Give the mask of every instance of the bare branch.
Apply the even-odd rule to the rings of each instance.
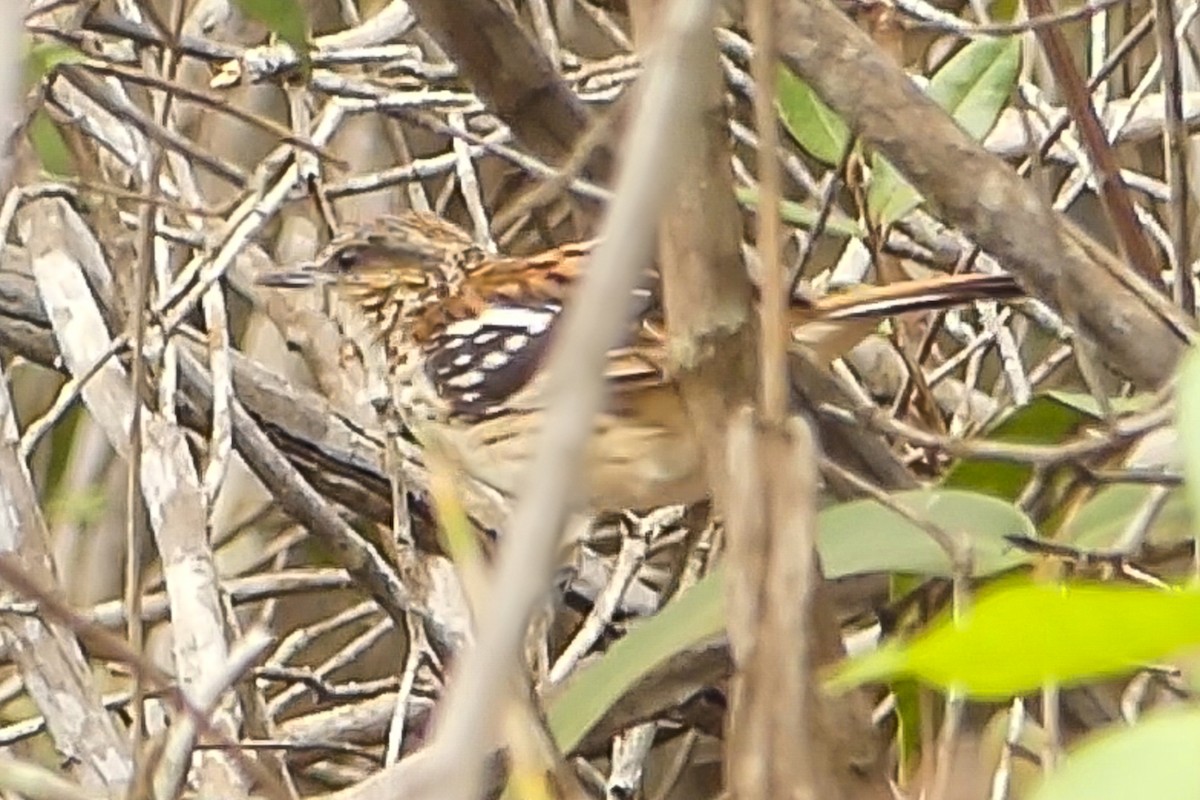
[[[974,142],[867,37],[827,0],[786,0],[781,7],[781,59],[816,89],[817,93],[867,142],[884,154],[944,215],[1013,272],[1032,293],[1068,317],[1120,373],[1146,385],[1158,385],[1170,376],[1186,342],[1194,338],[1193,325],[1150,285],[1047,206],[1036,190]]]

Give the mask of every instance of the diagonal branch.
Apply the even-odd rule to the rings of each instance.
[[[523,146],[547,161],[558,164],[566,161],[579,137],[587,126],[587,112],[556,71],[553,62],[521,25],[508,4],[497,0],[410,0],[421,24],[449,54],[481,100],[510,127]],[[606,148],[593,150],[584,175],[602,182],[612,170],[612,155]]]
[[[1143,385],[1158,385],[1169,378],[1187,342],[1194,338],[1194,326],[1146,281],[1071,225],[1005,164],[974,141],[885,54],[828,0],[788,0],[781,4],[780,55],[862,139],[885,155],[945,217],[1001,262],[1030,292],[1067,316],[1117,371]]]

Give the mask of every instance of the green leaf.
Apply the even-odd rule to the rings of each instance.
[[[911,677],[946,690],[957,689],[974,698],[999,700],[1030,692],[1050,682],[1071,685],[1093,679],[1121,675],[1200,643],[1200,592],[1162,590],[1115,584],[1052,584],[1009,581],[984,592],[957,623],[948,614],[907,643],[890,642],[875,652],[842,663],[830,681],[830,688],[841,691],[864,683]]]
[[[1200,750],[1200,710],[1188,708],[1158,712],[1143,719],[1131,728],[1111,728],[1091,737],[1068,757],[1033,793],[1031,800],[1122,800],[1139,797],[1161,800],[1189,800],[1200,796],[1200,771],[1196,767],[1196,755]]]
[[[1094,395],[1086,392],[1074,392],[1062,390],[1050,390],[1045,392],[1046,396],[1099,420],[1104,418],[1104,412]],[[1112,411],[1118,414],[1133,413],[1148,410],[1156,401],[1153,395],[1146,393],[1139,393],[1127,398],[1121,397],[1107,399]]]
[[[281,40],[291,46],[300,59],[304,71],[309,70],[309,23],[304,9],[299,0],[235,0],[236,4],[244,14],[262,23]]]
[[[37,111],[31,121],[27,133],[44,171],[53,176],[66,177],[74,175],[75,171],[70,151],[60,132],[45,111]]]
[[[1192,347],[1184,358],[1179,371],[1177,389],[1177,427],[1179,438],[1179,445],[1183,459],[1186,492],[1194,519],[1200,517],[1200,348]]]
[[[1185,541],[1192,536],[1192,523],[1183,489],[1172,489],[1164,500],[1161,487],[1144,484],[1117,484],[1100,487],[1066,519],[1056,538],[1086,551],[1106,551],[1123,545],[1122,540],[1132,528],[1145,526],[1145,515],[1153,512],[1153,521],[1144,538],[1145,543],[1158,546],[1168,546]],[[1167,471],[1175,449],[1173,431],[1161,431],[1162,436],[1145,439],[1127,456],[1127,462],[1147,470],[1159,469]],[[1095,397],[1088,393],[1054,390],[1045,395],[1097,420],[1103,419],[1104,413]],[[1140,394],[1127,398],[1113,398],[1109,402],[1112,411],[1121,414],[1147,410],[1156,400],[1150,395]]]
[[[1158,507],[1153,522],[1144,540],[1147,545],[1166,546],[1183,542],[1191,538],[1193,534],[1192,520],[1188,507],[1186,494],[1183,489],[1173,489],[1165,500],[1159,499],[1157,487],[1138,484],[1119,484],[1104,487],[1095,492],[1064,525],[1058,539],[1086,551],[1108,551],[1117,546],[1135,523],[1140,525],[1145,514],[1153,507]]]
[[[912,523],[874,500],[864,499],[837,505],[822,511],[819,516],[818,543],[824,574],[831,579],[866,573],[898,573],[947,577],[953,573],[949,557],[928,534]],[[919,517],[933,522],[968,545],[972,558],[972,576],[993,574],[1028,562],[1028,555],[1012,547],[1004,537],[1010,535],[1036,536],[1036,529],[1030,519],[1008,502],[977,493],[944,489],[931,489],[895,493],[892,498]]]
[[[27,50],[25,66],[25,78],[28,86],[35,84],[61,65],[78,63],[88,59],[87,54],[67,44],[55,41],[33,43]]]
[[[996,122],[1013,89],[1019,68],[1020,40],[1014,37],[977,39],[967,44],[938,70],[931,79],[928,94],[945,109],[968,134],[977,140],[982,140]]]
[[[920,205],[921,196],[891,163],[877,153],[873,153],[871,177],[867,195],[867,205],[870,213],[880,226],[885,226],[902,218]]]
[[[1053,444],[1059,442],[1089,420],[1089,416],[1051,396],[1039,395],[1026,405],[1018,409],[992,428],[984,438],[990,441],[1030,444]],[[959,461],[947,473],[942,482],[942,487],[971,489],[1004,499],[1016,499],[1032,474],[1032,468],[1024,465],[980,459]]]
[[[814,228],[819,215],[817,210],[793,201],[779,200],[779,211],[781,219],[785,222],[809,229]],[[860,225],[835,207],[828,216],[823,231],[828,234],[862,239],[866,233]],[[739,203],[756,209],[760,201],[756,188],[741,187],[735,190]]]
[[[82,526],[88,526],[99,522],[110,507],[110,496],[107,488],[96,485],[76,489],[68,494],[57,494],[47,505],[47,514],[55,524],[67,523]]]
[[[720,565],[698,583],[680,595],[656,615],[633,625],[628,634],[592,663],[581,669],[548,704],[548,721],[559,747],[568,753],[616,701],[634,687],[648,673],[674,655],[722,634],[725,624],[723,587],[724,569]],[[861,572],[905,571],[923,575],[949,575],[949,562],[924,533],[877,504],[857,502],[825,510],[818,518],[818,545],[826,576],[833,578]],[[935,490],[900,493],[896,496],[914,511],[968,537],[975,552],[975,575],[987,574],[1021,563],[1026,556],[1015,550],[1003,551],[1002,535],[1016,533],[1034,535],[1031,522],[1007,503],[970,493]]]
[[[676,654],[712,638],[724,631],[723,572],[716,570],[671,601],[656,615],[638,623],[596,661],[581,669],[551,701],[547,710],[548,725],[562,752],[570,752],[613,704],[654,668]]]
[[[996,122],[1015,84],[1019,68],[1020,44],[1018,37],[1005,37],[972,40],[945,63],[931,79],[927,92],[931,98],[938,102],[965,131],[977,140],[981,140]],[[873,159],[872,178],[867,200],[868,207],[881,225],[887,225],[905,216],[920,204],[921,196],[887,161],[878,155]]]
[[[45,172],[56,177],[72,176],[75,172],[69,149],[59,130],[44,110],[37,110],[25,131]],[[88,58],[87,54],[69,45],[57,41],[35,42],[27,36],[24,69],[24,78],[26,91],[35,86],[61,66],[82,62]]]
[[[837,165],[844,155],[850,139],[849,128],[803,81],[782,65],[778,72],[776,105],[783,124],[794,140],[813,157],[829,165]]]

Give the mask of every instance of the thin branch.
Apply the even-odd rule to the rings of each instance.
[[[640,271],[650,255],[653,226],[682,166],[681,153],[670,135],[674,121],[696,115],[703,99],[690,75],[706,49],[696,45],[711,23],[712,3],[676,0],[666,21],[655,63],[646,72],[641,97],[629,137],[630,145],[617,183],[616,196],[601,230],[601,241],[571,307],[566,310],[558,340],[550,356],[551,398],[534,460],[525,483],[530,488],[519,500],[499,557],[491,602],[479,621],[478,646],[464,657],[444,703],[444,721],[429,749],[434,774],[440,774],[437,797],[467,800],[478,796],[484,762],[495,742],[501,707],[509,695],[507,687],[531,611],[545,589],[570,499],[578,496],[583,449],[592,430],[593,418],[603,402],[606,354],[623,333],[628,318],[612,311],[629,307]]]

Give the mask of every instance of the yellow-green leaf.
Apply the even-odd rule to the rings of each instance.
[[[81,51],[67,44],[56,41],[34,43],[29,47],[26,54],[25,77],[28,85],[32,85],[46,76],[60,65],[78,63],[86,59],[87,55]]]
[[[840,664],[829,684],[832,689],[843,690],[864,683],[911,677],[944,690],[956,689],[980,699],[1001,699],[1033,691],[1050,682],[1067,685],[1123,674],[1200,644],[1200,591],[1170,591],[1114,584],[1048,584],[1009,581],[982,593],[958,622],[947,614],[908,642],[890,642],[879,650]]]
[[[1053,396],[1040,395],[1024,406],[1016,410],[987,432],[985,438],[990,441],[1030,444],[1055,444],[1091,419],[1089,415]],[[1015,499],[1020,493],[1032,474],[1032,468],[1025,465],[981,459],[958,461],[948,472],[942,482],[943,487],[970,489],[983,492],[1000,498]]]
[[[53,176],[65,177],[73,175],[75,171],[69,148],[58,129],[44,110],[36,112],[27,129],[27,133],[44,171]]]

